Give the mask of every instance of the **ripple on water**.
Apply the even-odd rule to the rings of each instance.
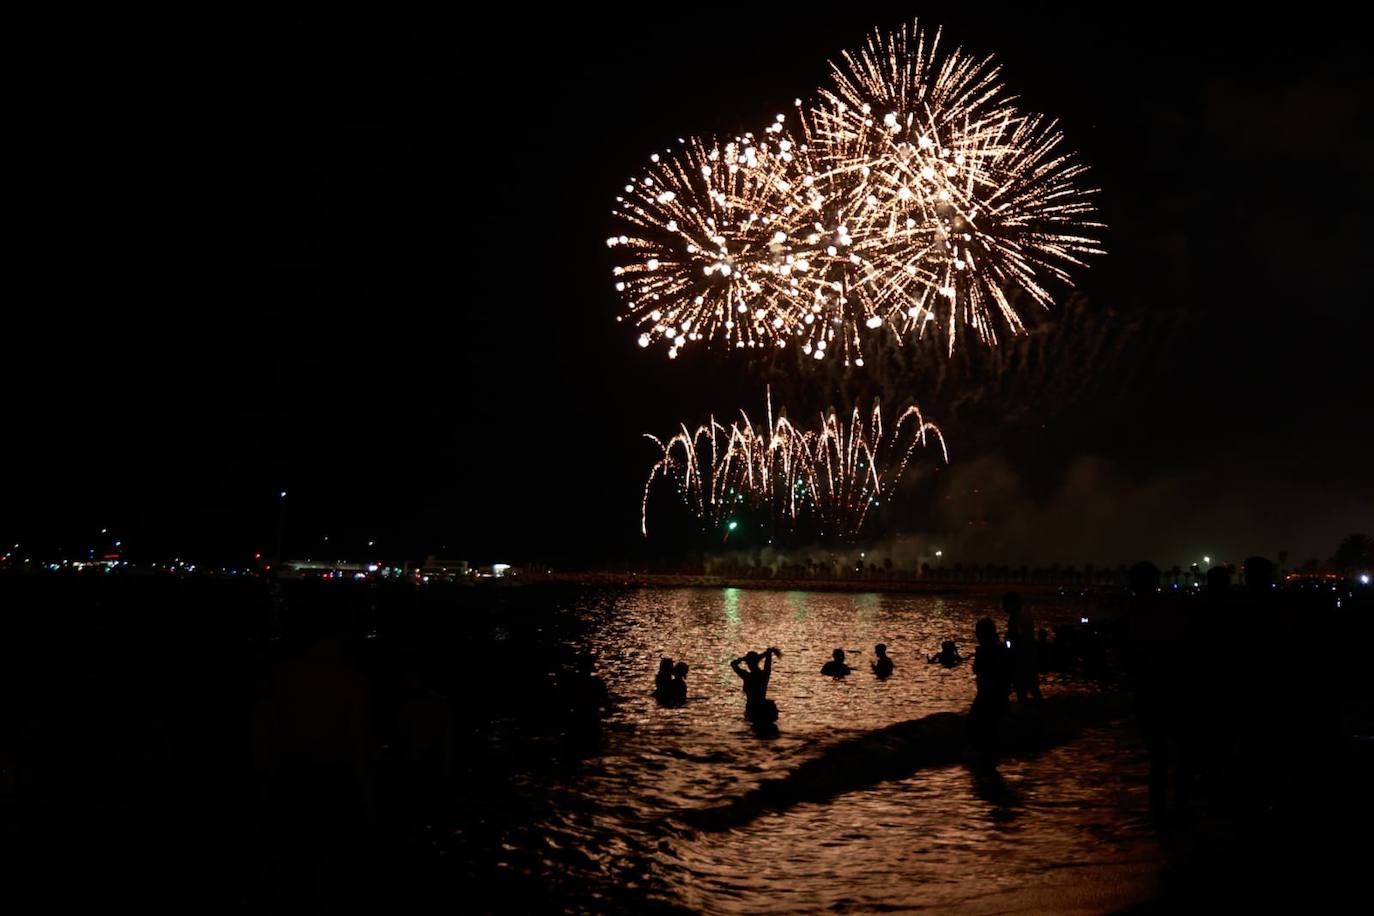
[[[734,829],[702,834],[675,819],[685,811],[711,806],[791,771],[832,743],[908,719],[968,708],[975,690],[969,666],[949,670],[924,663],[943,638],[954,637],[969,652],[973,625],[982,615],[1001,620],[992,601],[968,597],[845,594],[702,589],[587,594],[566,608],[587,621],[578,648],[593,651],[616,704],[599,755],[547,789],[560,800],[546,820],[531,826],[559,845],[584,849],[605,876],[648,881],[658,898],[701,911],[786,912],[824,908],[873,910],[932,905],[974,907],[991,892],[1034,883],[1055,870],[1139,858],[1148,840],[1143,760],[1123,728],[1102,728],[1032,759],[1003,762],[994,780],[976,779],[964,767],[945,767],[765,815]],[[770,645],[782,647],[769,692],[780,708],[779,736],[761,741],[742,717],[743,698],[728,660]],[[660,655],[688,662],[690,702],[678,709],[658,709],[649,693]],[[1046,624],[1078,619],[1078,606],[1029,599],[1026,610]],[[835,647],[853,651],[854,674],[841,682],[818,675]],[[892,678],[880,682],[867,670],[877,642],[885,642],[897,667]]]

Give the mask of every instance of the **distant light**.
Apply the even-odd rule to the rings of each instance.
[[[727,526],[728,530],[732,531],[736,529],[738,523],[732,520],[728,522]]]
[[[1209,564],[1209,566],[1211,562],[1209,556],[1204,556],[1204,563]]]
[[[1368,585],[1370,581],[1370,576],[1367,572],[1359,576],[1361,584]]]
[[[935,556],[940,558],[943,554],[942,550],[936,550],[935,552]]]
[[[287,494],[286,490],[282,490],[279,494],[280,499],[281,498],[285,498]]]

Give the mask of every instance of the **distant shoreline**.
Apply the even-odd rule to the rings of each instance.
[[[584,571],[541,574],[525,579],[531,584],[553,584],[655,588],[728,588],[776,591],[925,594],[1001,594],[1014,591],[1036,594],[1055,593],[1087,598],[1110,594],[1114,590],[1103,586],[1074,585],[1063,583],[974,582],[928,579],[888,579],[764,578],[678,573],[614,571]]]

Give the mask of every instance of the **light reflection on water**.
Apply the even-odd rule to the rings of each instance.
[[[578,845],[623,881],[623,859],[638,862],[629,870],[662,900],[708,912],[949,906],[983,910],[998,892],[1033,887],[1062,869],[1148,859],[1144,761],[1124,728],[1093,731],[1033,759],[1002,762],[999,782],[977,782],[963,766],[923,770],[910,777],[764,815],[741,827],[714,833],[690,831],[678,817],[740,795],[767,778],[782,776],[836,741],[931,713],[966,710],[975,692],[970,665],[950,670],[925,663],[944,637],[955,638],[969,654],[975,620],[985,615],[1003,623],[994,598],[684,589],[582,595],[568,608],[590,621],[585,640],[616,702],[598,754],[552,791],[561,799],[550,822],[539,826],[551,843]],[[774,644],[785,654],[774,662],[770,695],[780,707],[779,735],[756,737],[742,717],[743,697],[729,660]],[[689,703],[681,709],[661,709],[651,699],[652,680],[661,654],[689,663]],[[1026,608],[1040,626],[1079,619],[1078,606],[1030,598]],[[850,652],[854,675],[839,681],[820,676],[819,669],[837,646]],[[883,682],[868,671],[877,642],[886,643],[897,670]],[[1071,688],[1050,683],[1045,692]]]

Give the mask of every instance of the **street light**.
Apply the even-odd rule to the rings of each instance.
[[[276,550],[274,559],[279,562],[282,560],[284,551],[287,517],[287,505],[285,501],[288,492],[283,488],[279,493],[279,510],[277,528]]]

